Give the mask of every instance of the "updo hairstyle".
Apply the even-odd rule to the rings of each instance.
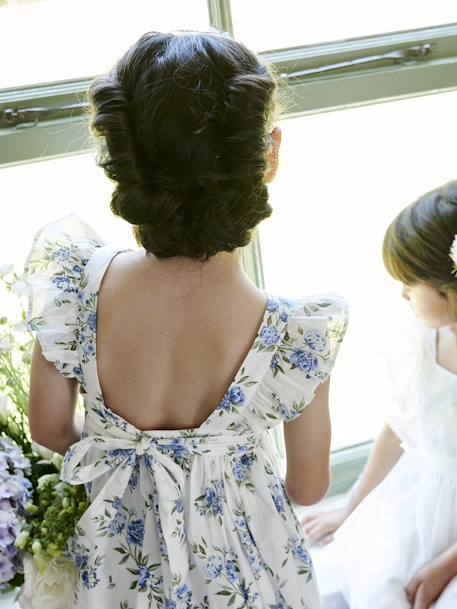
[[[134,235],[138,244],[158,258],[183,256],[204,261],[219,252],[231,251],[249,244],[253,228],[272,213],[265,182],[266,156],[271,146],[269,134],[279,114],[278,79],[272,67],[264,64],[256,55],[224,33],[179,31],[174,33],[147,32],[121,57],[110,71],[92,82],[88,91],[90,130],[99,141],[97,163],[115,184],[110,206],[113,213],[134,225]]]

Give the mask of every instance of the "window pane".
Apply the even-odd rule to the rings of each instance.
[[[151,30],[165,31],[178,28],[197,29],[207,29],[209,22],[206,0],[168,0],[164,2],[156,0],[131,0],[122,2],[109,0],[30,0],[24,3],[17,0],[0,1],[0,56],[3,60],[0,75],[0,88],[62,80],[91,76],[107,71],[119,56],[144,33]]]
[[[423,193],[456,177],[455,146],[450,134],[455,125],[457,92],[453,92],[287,120],[283,122],[283,140],[278,175],[269,187],[274,214],[259,226],[266,289],[287,296],[332,290],[342,292],[350,304],[350,324],[332,380],[333,449],[363,441],[377,434],[386,412],[388,382],[383,378],[384,362],[379,349],[380,337],[392,330],[392,321],[412,314],[407,304],[401,297],[401,286],[384,271],[381,252],[383,235],[389,223],[400,210]]]
[[[72,212],[78,214],[98,231],[100,235],[116,244],[136,247],[129,224],[113,216],[109,208],[110,196],[113,187],[100,168],[95,165],[94,155],[91,153],[4,168],[0,169],[0,190],[4,207],[4,220],[0,233],[0,266],[13,263],[17,269],[21,270],[35,233],[42,224]]]
[[[279,3],[275,0],[231,0],[233,24],[236,37],[257,51],[305,45],[403,30],[425,27],[457,21],[457,3],[453,0],[438,0],[432,3],[419,3],[415,0],[385,0],[376,4],[362,0],[347,0],[343,2],[288,0]]]

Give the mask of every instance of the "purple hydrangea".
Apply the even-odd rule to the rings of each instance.
[[[0,589],[7,589],[9,581],[14,578],[15,574],[22,571],[20,554],[14,543],[25,524],[26,506],[32,499],[32,485],[27,476],[30,472],[30,461],[24,457],[21,448],[8,438],[0,439],[0,575]]]

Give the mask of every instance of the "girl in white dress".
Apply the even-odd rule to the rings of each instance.
[[[404,328],[403,336],[396,335],[391,343],[388,363],[393,389],[392,407],[359,482],[352,492],[347,506],[337,510],[310,513],[303,519],[303,526],[312,543],[329,544],[316,555],[316,571],[325,596],[324,581],[328,581],[341,600],[337,603],[335,594],[328,595],[328,607],[359,609],[457,609],[457,243],[457,182],[452,182],[425,195],[401,212],[390,225],[385,236],[383,251],[385,265],[392,276],[403,283],[403,296],[408,299],[419,320],[412,328]]]

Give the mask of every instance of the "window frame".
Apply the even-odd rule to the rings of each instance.
[[[271,50],[259,53],[267,62],[272,63],[287,84],[287,105],[284,120],[308,114],[342,110],[352,107],[444,92],[457,89],[457,23],[430,27],[351,39],[341,41]],[[87,115],[83,105],[86,91],[92,79],[87,77],[37,85],[0,89],[0,169],[13,165],[90,152],[94,146],[87,129]],[[333,451],[331,457],[333,480],[329,495],[346,492],[357,478],[367,459],[373,443],[372,441]],[[14,125],[4,117],[4,111],[10,109],[55,108],[75,104],[76,108],[62,111],[56,116],[30,124]],[[251,244],[243,250],[243,262],[248,274],[259,288],[265,289],[259,233],[255,230]],[[234,34],[229,0],[207,0],[210,26]],[[360,63],[365,58],[422,45],[431,45],[431,53],[420,58],[398,62],[390,60]],[[302,70],[316,69],[342,62],[350,62],[347,68],[294,78],[288,75]],[[276,427],[273,434],[279,446],[283,448],[283,434]]]

